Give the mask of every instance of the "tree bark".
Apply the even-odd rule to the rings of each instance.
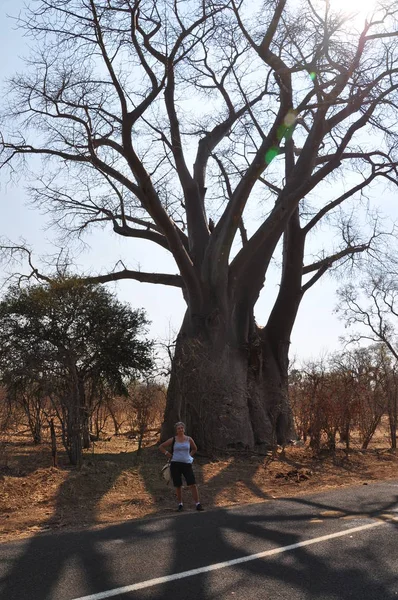
[[[83,406],[81,394],[82,394],[82,390],[75,362],[70,359],[70,382],[71,386],[70,391],[69,400],[67,408],[67,421],[68,425],[67,432],[67,450],[70,462],[73,466],[80,466],[82,459],[82,406]]]
[[[392,451],[397,449],[397,435],[398,413],[398,409],[397,394],[394,380],[394,390],[391,394],[391,391],[388,398],[388,411],[389,423],[391,446]]]
[[[83,408],[82,411],[82,432],[83,448],[88,450],[91,446],[90,431],[90,416],[89,412],[87,408]]]
[[[53,467],[57,467],[58,465],[57,449],[56,436],[54,424],[54,420],[52,418],[49,422],[50,427],[51,441],[52,455]]]
[[[74,404],[70,407],[69,414],[68,433],[69,443],[68,454],[70,462],[73,466],[80,466],[82,458],[82,435],[80,417],[80,412],[79,407]]]
[[[231,448],[267,450],[277,443],[284,444],[293,436],[293,427],[287,392],[287,361],[282,365],[275,349],[267,337],[266,332],[254,325],[251,334],[246,343],[242,343],[238,334],[239,327],[229,320],[229,326],[225,327],[222,318],[201,318],[202,328],[192,327],[192,320],[188,311],[178,336],[168,392],[164,422],[162,428],[162,440],[172,436],[174,423],[180,420],[186,424],[188,434],[192,436],[200,449],[210,454]]]

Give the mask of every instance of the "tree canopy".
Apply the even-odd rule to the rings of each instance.
[[[0,380],[11,394],[28,396],[34,394],[37,398],[36,406],[40,406],[43,398],[50,397],[63,426],[63,438],[72,462],[76,464],[80,458],[81,439],[84,435],[88,443],[89,419],[93,402],[103,389],[119,394],[127,394],[128,385],[143,374],[149,373],[153,365],[152,344],[149,339],[140,339],[148,322],[142,310],[135,310],[115,299],[109,291],[99,285],[85,284],[72,278],[63,279],[57,278],[49,284],[30,286],[23,289],[12,287],[0,303]]]
[[[0,367],[2,374],[12,373],[14,379],[30,372],[31,378],[46,373],[58,373],[74,364],[82,377],[105,381],[119,393],[125,391],[127,383],[152,368],[152,343],[147,340],[140,340],[138,336],[143,333],[148,322],[142,310],[135,310],[115,299],[109,291],[98,285],[86,285],[73,279],[57,279],[48,284],[32,286],[22,289],[15,287],[10,289],[0,304]]]
[[[247,272],[262,263],[257,292],[276,245],[298,203],[307,198],[300,211],[303,232],[308,233],[352,195],[359,195],[378,176],[396,183],[396,57],[397,11],[393,3],[383,2],[360,32],[354,29],[346,15],[333,12],[333,2],[292,2],[270,0],[256,5],[240,2],[158,2],[55,0],[34,2],[19,24],[34,41],[27,74],[13,78],[11,101],[2,129],[2,164],[12,166],[17,158],[38,154],[44,157],[45,169],[31,193],[39,204],[52,212],[57,225],[78,233],[109,223],[119,235],[150,240],[173,254],[180,272],[178,276],[137,272],[127,269],[100,277],[102,281],[125,277],[183,287],[194,296],[200,294],[200,271],[218,264],[215,279],[228,277],[237,288],[247,284]],[[362,249],[356,230],[345,225],[339,250],[305,267],[304,273],[318,275],[330,264]],[[354,185],[337,198],[330,189],[319,197],[316,190],[322,181],[343,168],[357,174]],[[247,204],[261,202],[264,218],[248,240],[242,219]],[[232,245],[240,229],[242,248],[233,258]],[[376,144],[364,136],[379,132]]]

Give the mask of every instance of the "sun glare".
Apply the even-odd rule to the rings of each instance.
[[[364,24],[365,20],[370,20],[376,9],[378,4],[377,0],[329,0],[330,9],[336,11],[343,13],[349,20],[357,25],[361,25]]]

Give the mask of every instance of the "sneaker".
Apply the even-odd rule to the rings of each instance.
[[[200,503],[199,502],[196,506],[196,510],[199,511],[204,511],[204,509]]]
[[[181,504],[180,503],[177,509],[177,512],[179,512],[183,511],[183,505]]]

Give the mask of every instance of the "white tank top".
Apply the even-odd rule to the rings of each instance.
[[[171,460],[171,462],[180,462],[190,464],[193,462],[193,457],[190,456],[190,441],[188,437],[182,442],[178,442],[175,438],[173,453]]]

